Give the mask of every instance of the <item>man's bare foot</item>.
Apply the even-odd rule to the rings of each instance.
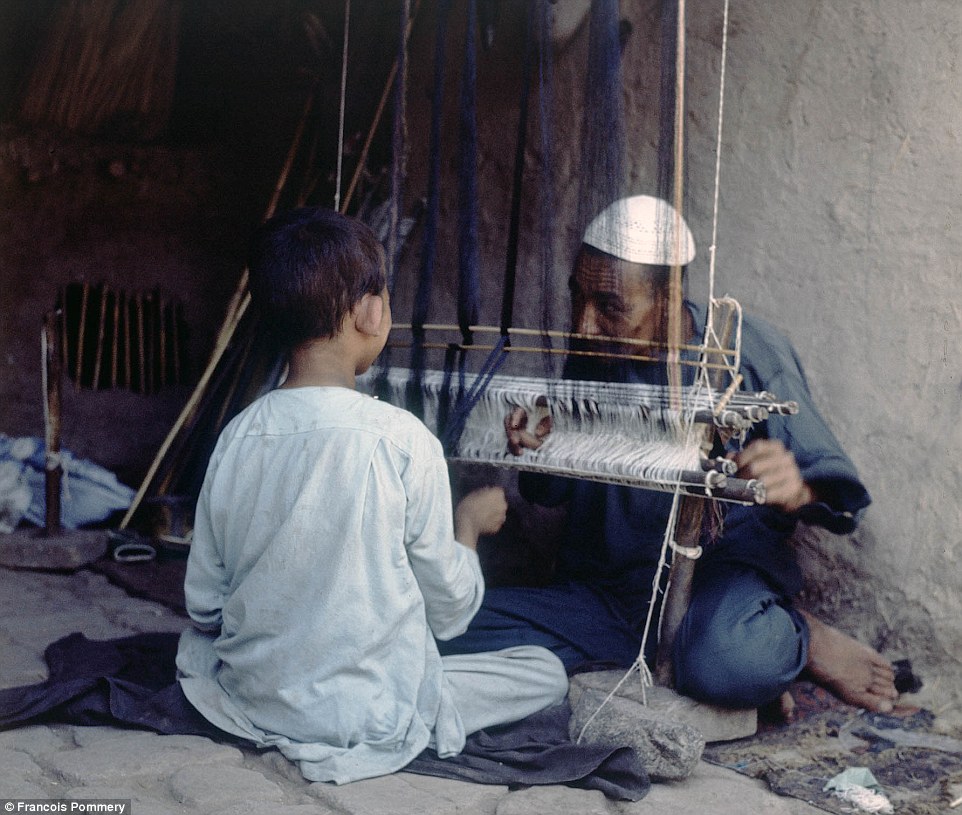
[[[898,696],[894,683],[894,671],[890,663],[876,651],[817,619],[805,611],[801,611],[809,625],[810,635],[808,660],[805,670],[815,682],[826,687],[847,703],[873,712],[890,713]]]
[[[781,720],[787,723],[791,723],[795,721],[796,715],[796,704],[792,695],[789,691],[785,691],[778,700],[778,704]]]

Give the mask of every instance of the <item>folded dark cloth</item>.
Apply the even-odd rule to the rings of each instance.
[[[60,723],[141,728],[164,734],[198,735],[234,745],[253,745],[210,724],[187,700],[176,681],[175,664],[178,635],[167,633],[139,634],[115,640],[93,641],[76,632],[48,646],[45,653],[50,678],[39,684],[0,690],[0,730],[31,724]],[[410,772],[481,783],[515,786],[558,784],[601,791],[611,799],[634,801],[643,797],[651,787],[647,773],[632,749],[577,745],[568,738],[569,707],[564,703],[513,724],[470,734],[461,755],[443,760],[427,749],[405,769]]]

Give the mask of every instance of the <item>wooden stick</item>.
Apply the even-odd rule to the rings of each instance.
[[[119,334],[120,298],[119,289],[114,295],[113,306],[112,346],[111,367],[111,389],[117,388],[118,370]]]
[[[69,286],[61,287],[60,302],[58,312],[60,324],[59,330],[61,345],[61,357],[62,363],[66,368],[68,365],[69,354],[67,324],[67,293]]]
[[[108,288],[106,284],[101,287],[100,294],[101,301],[100,308],[100,320],[98,328],[98,333],[92,381],[92,386],[95,390],[99,388],[100,371],[102,363],[106,324],[106,313]]]
[[[346,213],[361,176],[365,168],[368,154],[377,128],[378,127],[398,71],[398,61],[396,57],[390,70],[371,125],[369,129],[355,168],[352,178],[340,209],[340,213]],[[420,6],[420,0],[417,1],[409,20],[405,37],[409,37]]]
[[[543,331],[539,329],[515,328],[508,328],[506,332],[510,335],[525,336],[547,336],[552,338],[571,339],[615,343],[620,345],[659,348],[669,348],[667,343],[651,340],[588,334],[557,330]],[[734,354],[734,349],[707,347],[690,344],[677,344],[676,348],[680,350],[726,356]],[[426,331],[448,331],[460,334],[459,326],[451,324],[425,324],[422,328]],[[497,326],[473,325],[468,327],[472,333],[502,333],[502,329]],[[392,329],[403,330],[414,330],[411,323],[394,323]]]
[[[139,364],[139,392],[143,393],[147,393],[146,374],[146,360],[144,314],[144,307],[143,296],[141,292],[137,292],[135,296],[135,302],[137,325],[137,344]]]
[[[704,499],[683,495],[680,505],[675,539],[680,551],[674,551],[669,571],[669,584],[664,602],[660,635],[654,675],[660,683],[670,687],[674,686],[673,654],[675,641],[683,619],[689,608],[691,597],[691,588],[696,566],[696,559],[682,553],[687,550],[698,551],[703,538],[706,506]],[[734,313],[729,306],[716,311],[715,318],[723,323],[719,334],[720,344],[727,346],[733,333]],[[714,427],[708,424],[702,431],[701,444],[703,450],[711,447],[714,436]],[[710,386],[717,391],[722,388],[721,376],[725,368],[720,371],[716,368],[712,373]]]
[[[180,341],[179,332],[181,308],[181,304],[178,300],[174,305],[171,311],[171,326],[173,369],[173,382],[176,386],[181,384],[180,355]]]
[[[152,480],[174,439],[184,425],[189,422],[198,406],[210,379],[250,303],[250,296],[247,290],[248,271],[245,267],[226,311],[225,318],[216,338],[214,350],[191,395],[158,451],[130,507],[121,522],[120,529],[126,528],[143,499]],[[313,101],[315,86],[312,86],[273,194],[265,213],[265,220],[272,216],[278,203],[303,136],[304,129]]]
[[[124,345],[125,349],[124,362],[124,381],[127,388],[133,390],[132,373],[132,362],[131,358],[132,352],[130,311],[131,303],[126,291],[122,291],[123,303],[122,313],[124,324]]]
[[[120,523],[119,528],[125,529],[142,501],[164,457],[184,423],[192,416],[217,365],[230,343],[230,337],[236,329],[236,325],[231,325],[228,334],[215,348],[210,360],[192,394],[177,420],[165,438],[146,474],[134,499]],[[249,296],[243,299],[234,320],[240,322],[249,303]]]
[[[638,354],[627,354],[593,351],[511,345],[503,347],[504,353],[532,353],[556,355],[593,357],[608,360],[625,360],[656,363],[665,363],[663,358]],[[447,350],[452,348],[467,351],[492,351],[497,345],[474,343],[470,345],[453,342],[451,343],[419,343],[420,347],[429,350]],[[722,363],[717,363],[680,359],[677,364],[693,367],[703,367],[710,370],[727,371],[729,367]],[[412,348],[414,343],[389,342],[387,348]]]
[[[83,283],[81,305],[77,337],[75,390],[79,391],[81,387],[81,381],[83,361],[84,341],[89,295],[89,283],[85,280]]]
[[[149,393],[154,393],[156,389],[156,328],[155,324],[156,300],[153,292],[147,292],[144,297],[145,330],[146,346],[146,375]]]
[[[59,459],[61,438],[61,393],[62,367],[61,346],[58,334],[59,316],[53,312],[45,314],[43,326],[44,336],[45,425],[45,442],[46,452],[45,475],[45,536],[55,536],[61,533],[61,494],[62,466]]]
[[[167,383],[167,344],[166,321],[166,314],[168,307],[166,299],[158,292],[158,309],[159,363],[159,385],[162,389]]]

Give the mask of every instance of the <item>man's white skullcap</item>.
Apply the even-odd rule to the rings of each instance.
[[[634,263],[669,266],[685,266],[695,257],[695,246],[692,234],[684,219],[672,205],[661,199],[646,195],[638,195],[616,200],[594,218],[585,231],[583,242],[610,255]]]

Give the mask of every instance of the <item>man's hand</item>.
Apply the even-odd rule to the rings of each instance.
[[[528,418],[526,411],[520,407],[515,407],[504,421],[507,438],[507,445],[509,452],[516,456],[520,455],[524,449],[536,449],[540,447],[545,437],[550,433],[552,424],[550,415],[543,417],[538,423],[533,434],[526,429]]]
[[[507,503],[503,489],[499,487],[489,487],[472,491],[460,501],[455,511],[455,534],[457,541],[475,551],[479,535],[491,535],[499,531],[506,520]]]
[[[803,480],[793,454],[779,440],[759,439],[748,444],[744,450],[733,456],[738,468],[736,476],[745,479],[756,479],[762,482],[766,491],[766,503],[789,513],[797,511],[801,507],[813,502],[816,498],[814,491]]]

